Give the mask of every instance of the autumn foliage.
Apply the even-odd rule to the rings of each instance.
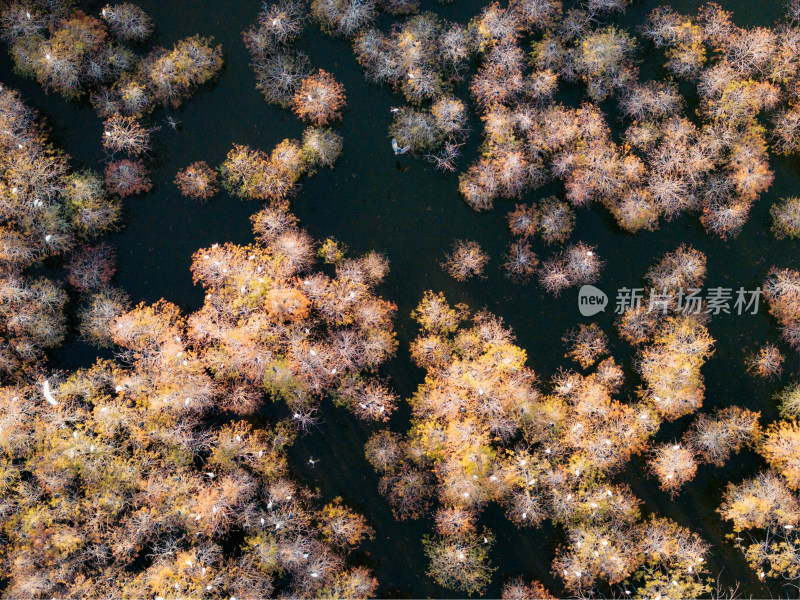
[[[320,69],[316,74],[308,76],[301,81],[299,88],[294,96],[293,109],[299,118],[317,127],[323,126],[340,118],[342,109],[345,105],[344,87],[334,79],[332,75]]]
[[[245,381],[288,403],[297,422],[305,427],[312,422],[320,396],[334,392],[338,402],[347,406],[360,418],[386,420],[394,409],[395,399],[390,391],[368,377],[369,373],[393,354],[396,347],[391,320],[395,306],[376,296],[373,291],[388,271],[387,259],[375,253],[338,262],[334,277],[312,269],[315,261],[314,243],[282,205],[271,205],[253,217],[254,227],[261,241],[250,246],[218,245],[198,251],[193,258],[192,270],[195,281],[205,286],[206,294],[204,306],[189,318],[189,332],[195,343],[202,348],[202,361],[219,382]]]
[[[212,169],[203,161],[193,163],[177,173],[175,183],[178,187],[182,195],[198,200],[207,200],[214,196],[218,191],[217,178],[216,172]]]
[[[3,570],[9,594],[19,597],[50,595],[165,597],[175,594],[269,597],[282,592],[306,596],[367,598],[373,594],[377,583],[367,568],[346,566],[345,556],[371,532],[364,519],[337,501],[321,507],[311,493],[288,478],[285,451],[292,440],[292,428],[282,421],[255,429],[241,420],[218,426],[210,433],[203,429],[204,417],[232,391],[215,384],[186,342],[185,323],[174,306],[162,302],[152,307],[140,307],[115,321],[115,340],[131,352],[132,363],[101,361],[91,368],[25,385],[0,388],[0,461],[7,476],[0,492],[3,507],[0,523],[4,536]],[[234,532],[238,541],[233,552],[222,550]]]
[[[703,565],[708,548],[696,535],[666,519],[640,520],[639,501],[626,486],[613,483],[607,478],[623,469],[632,456],[646,451],[665,414],[647,394],[632,402],[618,399],[624,371],[609,357],[594,365],[605,349],[605,335],[593,326],[573,331],[566,338],[575,356],[593,370],[585,375],[569,370],[560,370],[543,390],[535,374],[525,365],[526,353],[499,319],[483,311],[472,316],[465,305],[450,306],[442,294],[427,292],[413,314],[421,328],[411,347],[412,357],[428,374],[409,402],[414,416],[405,436],[385,431],[374,434],[366,446],[366,457],[382,475],[380,486],[399,518],[416,518],[434,508],[435,534],[424,539],[432,577],[442,584],[471,594],[484,589],[492,574],[488,551],[494,541],[490,531],[477,529],[478,514],[490,503],[502,504],[509,519],[519,527],[537,527],[547,518],[565,527],[565,539],[558,549],[552,569],[571,593],[587,594],[605,584],[624,584],[646,596],[668,588],[673,577],[689,597],[709,591]],[[671,445],[653,453],[654,469],[672,492],[692,476],[697,461],[677,455]],[[730,452],[750,440],[744,431],[728,446]],[[524,593],[508,584],[508,598]],[[692,445],[689,456],[699,453]]]

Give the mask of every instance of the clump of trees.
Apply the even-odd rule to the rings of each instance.
[[[299,179],[308,171],[309,161],[315,158],[305,150],[299,141],[286,139],[268,154],[261,150],[239,145],[235,145],[219,168],[223,186],[232,194],[243,199],[254,199],[280,203],[297,192]]]
[[[141,117],[159,105],[169,104],[176,106],[201,86],[214,78],[221,68],[223,60],[220,46],[214,46],[212,39],[195,36],[181,40],[171,50],[156,48],[141,58],[130,44],[145,43],[153,29],[152,21],[140,8],[128,3],[104,6],[99,19],[73,8],[69,2],[31,3],[13,1],[4,5],[0,13],[0,33],[9,47],[16,69],[21,75],[34,78],[48,91],[55,91],[68,98],[90,97],[100,115],[110,116],[117,112],[130,117]]]
[[[142,73],[155,102],[159,104],[168,104],[176,108],[200,86],[212,80],[222,67],[223,62],[221,46],[213,46],[213,39],[194,36],[179,41],[171,50],[157,49],[150,53],[142,62]]]
[[[751,411],[734,406],[730,406],[710,414],[699,414],[684,435],[684,445],[692,450],[699,462],[719,466],[723,466],[733,454],[748,446],[755,446],[761,438],[761,430],[759,424],[760,413]]]
[[[388,35],[374,28],[363,31],[353,42],[354,52],[369,81],[390,86],[409,103],[393,110],[394,116],[389,135],[396,140],[401,148],[408,148],[415,154],[424,156],[440,170],[454,171],[467,130],[467,108],[464,102],[453,95],[453,86],[464,79],[476,50],[476,40],[469,27],[444,21],[433,13],[425,12],[398,23]]]
[[[101,178],[93,171],[72,171],[64,154],[52,146],[36,113],[25,105],[15,91],[0,85],[0,148],[0,186],[4,200],[0,216],[0,273],[7,288],[3,292],[0,343],[3,356],[0,369],[6,375],[18,375],[36,366],[46,350],[60,344],[66,332],[66,317],[64,313],[67,297],[59,284],[44,277],[29,276],[26,271],[43,263],[46,259],[67,257],[76,247],[90,245],[100,235],[114,228],[120,220],[120,200],[106,192]],[[95,250],[76,252],[66,268],[71,281],[80,288],[91,287],[101,281],[107,281],[113,272],[104,259],[106,245]]]
[[[0,370],[15,377],[24,375],[28,371],[36,368],[38,362],[44,358],[44,351],[59,346],[66,336],[66,322],[65,307],[67,296],[61,284],[44,277],[33,277],[11,272],[0,278],[0,324],[2,335],[0,342]]]
[[[485,311],[472,315],[465,305],[450,306],[443,295],[428,291],[412,315],[422,328],[410,347],[413,360],[427,372],[425,380],[409,401],[414,418],[406,435],[385,431],[375,432],[365,447],[366,457],[381,475],[380,487],[399,518],[416,518],[431,511],[436,531],[425,540],[431,575],[441,584],[470,594],[482,591],[494,570],[487,557],[494,539],[490,531],[477,527],[479,514],[488,503],[501,503],[509,519],[521,527],[536,527],[547,518],[563,527],[566,535],[553,564],[553,572],[563,581],[568,593],[587,596],[610,584],[650,598],[677,588],[688,598],[708,593],[711,585],[703,564],[709,547],[695,534],[666,519],[641,520],[638,500],[628,487],[614,483],[610,476],[622,470],[633,455],[645,453],[663,418],[654,400],[644,395],[628,402],[617,399],[623,380],[623,371],[610,357],[596,362],[604,348],[603,333],[589,326],[568,336],[591,372],[585,374],[561,369],[543,392],[537,377],[525,364],[526,354],[500,320]],[[537,585],[514,582],[507,586],[508,598],[536,591],[536,597],[549,597]],[[746,434],[740,431],[735,441],[728,436],[727,451],[743,446]],[[654,454],[659,470],[670,470],[672,457]]]
[[[218,168],[222,184],[228,192],[240,198],[262,200],[282,206],[284,201],[298,192],[300,178],[306,174],[313,174],[317,167],[326,166],[332,168],[340,156],[342,148],[342,138],[336,132],[329,129],[310,127],[303,132],[302,141],[285,139],[268,154],[261,150],[235,144],[224,161]]]
[[[206,596],[268,597],[285,594],[313,597],[367,598],[373,596],[378,583],[367,568],[347,566],[346,556],[372,533],[365,519],[336,500],[322,507],[312,493],[289,479],[285,452],[293,437],[293,427],[282,420],[256,429],[244,421],[231,421],[206,431],[203,423],[237,391],[216,383],[188,343],[186,323],[174,306],[162,301],[154,306],[141,306],[113,321],[113,340],[125,349],[125,362],[100,361],[91,368],[0,388],[0,463],[5,474],[0,492],[0,527],[4,541],[2,564],[7,593],[16,597],[128,595],[139,597]]]
[[[734,532],[729,536],[742,551],[751,567],[762,581],[772,577],[794,585],[800,578],[800,542],[797,531],[800,521],[800,500],[797,493],[800,488],[800,471],[797,466],[800,455],[800,430],[796,418],[800,415],[796,384],[777,395],[784,418],[767,426],[754,446],[770,468],[740,483],[729,483],[718,511],[723,519],[731,523]]]
[[[639,305],[626,306],[616,321],[621,336],[640,348],[636,361],[636,367],[645,384],[639,391],[640,395],[652,401],[659,414],[670,421],[695,411],[701,407],[704,395],[704,386],[701,367],[713,353],[713,339],[704,324],[707,316],[700,299],[690,300],[692,293],[697,291],[705,279],[706,261],[703,253],[686,246],[681,246],[674,251],[666,254],[645,276],[644,298]]]
[[[563,251],[542,262],[538,272],[540,285],[548,292],[557,297],[565,288],[593,283],[597,281],[604,263],[597,255],[595,247],[580,243],[567,246]]]
[[[313,422],[319,398],[333,393],[338,403],[348,406],[358,417],[373,420],[387,420],[397,403],[392,392],[368,374],[394,354],[396,346],[392,324],[395,306],[375,295],[374,290],[388,272],[388,262],[381,254],[369,253],[359,258],[344,258],[337,263],[334,277],[313,269],[316,259],[313,239],[301,229],[284,204],[272,204],[253,217],[253,225],[259,242],[246,246],[226,244],[200,250],[193,257],[192,270],[195,282],[202,284],[207,291],[203,307],[189,318],[189,334],[200,350],[201,360],[219,382],[246,382],[288,403],[296,423],[306,427]]]
[[[560,264],[557,258],[552,258],[539,270],[539,259],[532,249],[529,240],[533,241],[537,236],[547,245],[565,242],[571,235],[575,222],[574,211],[568,203],[562,202],[554,197],[549,197],[536,204],[525,205],[519,204],[506,217],[510,231],[516,239],[509,245],[504,266],[507,275],[514,281],[525,283],[538,272],[542,281],[551,281],[552,275],[541,278],[543,274],[555,272],[560,274],[563,270],[564,264]],[[602,264],[598,261],[594,266],[596,271]]]
[[[281,0],[263,4],[255,24],[243,33],[244,42],[253,60],[252,65],[256,75],[256,86],[270,103],[292,110],[299,118],[312,124],[303,134],[302,149],[309,167],[325,166],[332,168],[341,154],[342,140],[340,135],[324,126],[339,119],[346,102],[344,88],[332,75],[320,68],[314,75],[307,55],[296,47],[296,41],[304,31],[311,15],[328,31],[349,36],[361,27],[363,17],[369,21],[374,13],[374,4],[364,2],[324,3],[312,3],[310,15],[306,3],[296,0]]]
[[[151,189],[143,161],[135,161],[150,150],[150,129],[140,121],[156,108],[167,106],[177,107],[204,85],[213,80],[222,68],[223,60],[221,46],[215,45],[212,39],[195,36],[179,40],[172,49],[154,48],[142,56],[138,52],[153,30],[152,20],[141,8],[129,3],[104,6],[98,18],[73,8],[72,2],[23,2],[14,0],[0,7],[0,36],[8,45],[16,70],[20,75],[36,79],[46,91],[54,91],[70,99],[80,100],[88,97],[99,115],[105,119],[102,144],[112,158],[120,152],[128,157],[109,164],[106,174],[107,187],[120,195],[138,194]]]
[[[387,32],[365,27],[354,39],[354,51],[369,81],[390,86],[407,103],[395,109],[390,134],[399,147],[427,157],[443,170],[453,170],[466,124],[466,103],[453,94],[459,82],[466,82],[483,124],[482,155],[459,176],[459,189],[468,206],[479,211],[491,209],[498,198],[514,199],[554,179],[563,181],[567,201],[577,207],[599,202],[609,210],[621,228],[631,232],[652,228],[685,212],[697,212],[706,230],[725,239],[739,234],[753,204],[773,182],[767,152],[769,145],[782,152],[794,152],[800,129],[794,81],[800,67],[794,57],[797,37],[793,26],[783,25],[775,29],[736,27],[728,13],[712,3],[700,8],[696,16],[682,15],[667,7],[655,10],[636,35],[603,22],[609,14],[625,9],[626,1],[602,0],[566,10],[558,2],[524,1],[486,7],[465,26],[450,23],[424,12],[397,23]],[[686,118],[684,94],[675,83],[639,80],[636,60],[638,48],[652,46],[665,55],[665,69],[696,87],[701,103],[698,123]],[[620,143],[611,136],[607,117],[595,104],[613,97],[627,127]],[[574,83],[584,86],[587,103],[569,108],[555,100],[561,86]],[[352,4],[322,3],[312,9],[328,29],[344,35],[333,16]],[[367,4],[361,3],[362,17],[351,23],[356,31],[369,21]],[[532,42],[533,51],[527,62],[522,40]],[[460,118],[441,121],[442,108]],[[512,274],[526,271],[510,261]],[[763,116],[772,116],[771,129],[764,126]],[[477,61],[477,71],[470,72],[471,61]],[[513,255],[519,256],[522,245],[516,245]]]
[[[252,65],[256,74],[257,86],[269,103],[289,108],[302,79],[310,73],[310,64],[307,56],[293,47],[293,43],[302,33],[305,28],[307,19],[305,7],[302,3],[295,0],[286,0],[276,3],[265,3],[262,8],[254,25],[243,34],[245,44],[253,60]]]

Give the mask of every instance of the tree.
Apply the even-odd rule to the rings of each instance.
[[[570,330],[562,339],[569,349],[566,356],[576,361],[585,369],[591,367],[596,362],[597,358],[607,353],[608,338],[596,324],[587,325],[580,324],[577,329]]]
[[[135,157],[147,153],[150,149],[149,131],[142,127],[135,118],[126,116],[116,113],[104,122],[103,143],[104,148],[112,154],[122,152],[129,156]]]
[[[252,56],[257,60],[265,58],[286,47],[290,44],[303,32],[306,22],[304,7],[294,0],[283,0],[283,1],[270,4],[264,4],[259,12],[256,23],[243,33],[244,42]]]
[[[779,204],[773,205],[770,209],[770,214],[773,221],[772,230],[776,238],[781,239],[788,237],[791,239],[795,239],[800,236],[800,198],[786,198]]]
[[[216,172],[209,167],[204,161],[198,161],[190,165],[177,173],[174,183],[177,185],[182,195],[198,200],[205,201],[214,196],[218,192],[217,177]]]
[[[442,266],[452,277],[459,281],[463,281],[474,276],[482,276],[484,268],[489,259],[488,255],[482,251],[481,247],[477,242],[466,240],[457,240],[454,245],[452,253],[446,256]]]
[[[536,269],[539,263],[538,258],[533,252],[529,243],[523,239],[510,243],[503,266],[508,277],[517,282],[521,283],[525,283],[536,273]]]
[[[340,118],[342,109],[345,105],[344,87],[339,83],[328,73],[320,69],[317,74],[308,76],[304,78],[294,96],[293,107],[294,112],[303,120],[311,122],[314,126],[319,127],[327,124]]]
[[[303,150],[307,163],[312,166],[325,166],[333,169],[341,154],[343,145],[341,136],[331,129],[315,128],[310,128],[305,129],[302,136],[303,144]]]
[[[631,37],[627,34],[612,27],[608,27],[588,34],[579,41],[573,67],[578,75],[587,85],[587,92],[594,101],[601,101],[605,99],[616,90],[622,88],[630,81],[635,78],[635,71],[630,62],[635,46]]]
[[[112,336],[111,325],[115,319],[130,309],[130,301],[128,297],[122,290],[114,288],[99,289],[89,297],[79,311],[81,337],[88,342],[102,347],[112,345]]]
[[[534,598],[542,600],[555,600],[556,597],[551,594],[540,582],[534,580],[528,583],[522,577],[517,577],[506,582],[502,589],[502,600],[526,600]]]
[[[574,228],[575,220],[574,212],[566,203],[558,201],[555,197],[549,197],[540,203],[539,222],[539,229],[541,237],[546,244],[561,243],[570,237]]]
[[[539,223],[539,214],[536,205],[524,205],[518,204],[513,211],[509,212],[506,218],[512,235],[526,238],[531,237],[536,233]]]
[[[118,37],[124,40],[140,43],[144,41],[151,35],[153,28],[153,23],[151,18],[138,6],[128,3],[113,5],[106,5],[101,11],[101,16],[108,24],[112,32]]]
[[[67,272],[67,278],[70,284],[81,291],[93,291],[108,285],[116,270],[115,262],[116,258],[116,253],[112,247],[105,244],[83,247],[72,256],[66,268]]]
[[[64,196],[66,208],[77,231],[82,237],[93,237],[110,230],[120,221],[122,208],[118,198],[108,194],[103,186],[103,179],[97,174],[92,171],[83,171],[66,176],[64,183]]]
[[[661,489],[667,491],[674,497],[683,485],[694,478],[697,470],[697,465],[693,449],[679,444],[663,444],[655,448],[649,463],[650,468],[657,478]]]
[[[777,347],[771,344],[764,344],[756,353],[752,353],[746,358],[748,372],[751,372],[763,378],[769,378],[780,377],[783,369],[783,363],[785,358]]]
[[[132,162],[126,159],[110,163],[106,168],[105,173],[106,186],[111,192],[124,197],[149,192],[152,188],[152,183],[143,161]]]
[[[428,538],[424,540],[426,554],[432,563],[427,573],[443,586],[458,589],[468,594],[481,593],[490,580],[493,569],[488,564],[488,554],[494,538],[485,530],[482,534],[475,533],[459,536],[443,536],[435,538]]]
[[[359,546],[363,539],[371,537],[373,533],[365,518],[342,505],[342,499],[338,498],[321,509],[320,517],[321,525],[320,531],[323,537],[337,547],[352,548]]]
[[[773,267],[769,272],[764,283],[764,294],[768,302],[770,314],[774,316],[782,326],[782,335],[785,340],[794,347],[800,346],[800,312],[798,308],[800,304],[800,274],[796,270],[786,269],[778,269]]]

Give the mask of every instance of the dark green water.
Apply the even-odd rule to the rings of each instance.
[[[401,156],[402,172],[387,137],[391,106],[401,103],[388,89],[368,86],[347,42],[325,37],[313,26],[300,43],[315,65],[331,72],[346,86],[348,108],[339,129],[345,140],[344,155],[334,171],[324,170],[306,180],[292,206],[302,225],[317,239],[334,236],[357,254],[373,248],[388,254],[392,271],[379,293],[397,303],[399,354],[385,369],[399,393],[407,398],[422,380],[422,372],[410,362],[407,349],[417,330],[408,315],[426,289],[443,290],[450,300],[497,313],[515,331],[520,345],[528,350],[529,364],[545,381],[565,362],[561,335],[580,321],[574,289],[557,299],[544,295],[536,283],[518,287],[505,279],[500,265],[509,237],[504,217],[513,204],[500,202],[490,213],[476,215],[458,198],[456,175],[441,175],[425,162]],[[117,283],[137,301],[153,302],[163,297],[190,311],[200,307],[203,290],[193,286],[189,266],[192,252],[216,242],[251,242],[250,217],[261,205],[220,195],[204,206],[181,197],[171,182],[177,170],[199,159],[217,166],[235,142],[268,150],[286,137],[299,138],[303,127],[289,112],[270,107],[258,93],[240,33],[254,21],[261,3],[255,0],[181,2],[144,0],[137,2],[155,19],[158,43],[167,46],[190,34],[213,35],[224,47],[227,67],[217,83],[187,102],[181,110],[156,112],[151,121],[158,126],[168,114],[181,122],[178,133],[165,126],[155,135],[153,193],[126,201],[125,229],[109,237],[119,252]],[[772,265],[800,267],[796,242],[774,240],[769,232],[768,208],[773,201],[800,192],[800,159],[772,158],[776,182],[752,210],[750,220],[736,240],[725,242],[704,233],[695,215],[662,224],[660,230],[631,235],[620,232],[603,208],[580,209],[573,239],[593,244],[607,264],[597,286],[609,291],[639,285],[641,276],[659,255],[686,241],[708,255],[707,287],[755,288]],[[455,597],[428,578],[420,538],[431,529],[428,521],[396,522],[377,488],[377,478],[363,456],[363,444],[374,429],[326,403],[320,427],[299,440],[291,451],[296,475],[327,498],[339,496],[369,518],[377,533],[357,557],[375,569],[383,597]],[[762,412],[764,423],[777,417],[771,394],[798,375],[798,356],[779,341],[778,327],[763,309],[758,316],[716,316],[710,326],[717,352],[703,369],[707,390],[703,411],[734,404]],[[727,585],[739,580],[743,595],[757,597],[798,595],[787,588],[762,586],[734,547],[723,538],[727,530],[715,512],[726,482],[750,477],[761,465],[756,457],[744,452],[723,468],[701,467],[696,478],[674,500],[660,490],[635,459],[620,476],[645,502],[643,512],[663,514],[694,530],[715,547],[709,567]],[[35,83],[13,76],[7,54],[0,55],[0,78],[46,117],[56,140],[73,158],[75,165],[102,169],[101,124],[94,111],[42,93]],[[515,574],[542,580],[554,593],[562,589],[549,573],[559,532],[551,526],[519,531],[507,521],[498,507],[490,507],[481,518],[498,536],[491,560],[498,569],[486,597],[498,597],[502,582]],[[458,284],[441,270],[439,263],[456,238],[476,239],[492,257],[486,279]],[[789,360],[783,381],[762,384],[744,373],[744,352],[765,341],[777,342]],[[772,25],[783,9],[776,0],[721,2],[739,25]],[[448,6],[423,1],[423,6],[447,19],[466,23],[486,3],[475,0],[459,0]],[[72,340],[54,356],[57,367],[72,368],[90,365],[97,355],[94,349]],[[630,349],[614,335],[612,313],[593,317],[611,336],[615,356],[630,366]],[[638,1],[617,22],[632,29],[660,2]],[[659,55],[642,45],[642,76],[660,77]],[[681,436],[690,417],[663,426],[657,440],[666,441]],[[478,124],[464,150],[463,168],[474,158],[480,133]],[[399,432],[407,428],[408,410],[399,410],[390,425]],[[701,3],[684,0],[669,3],[678,11],[693,13]],[[531,193],[529,201],[561,191],[558,184]],[[631,372],[624,393],[631,394],[639,382]],[[83,8],[96,14],[103,4],[89,4]],[[540,257],[549,255],[545,247],[534,247]],[[312,468],[307,462],[310,457],[321,460]],[[580,99],[578,88],[567,93]]]

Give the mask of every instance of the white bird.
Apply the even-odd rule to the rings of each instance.
[[[399,112],[399,108],[395,107],[391,107],[390,110],[391,113],[395,113]]]
[[[410,145],[400,148],[399,144],[394,137],[391,142],[392,148],[396,155],[401,155],[407,152],[411,147]]]
[[[319,460],[317,459],[313,459],[313,457],[309,458],[308,462],[313,468],[315,464],[319,462]]]
[[[48,403],[56,407],[58,403],[51,393],[50,390],[49,380],[44,380],[42,387],[43,394]]]

